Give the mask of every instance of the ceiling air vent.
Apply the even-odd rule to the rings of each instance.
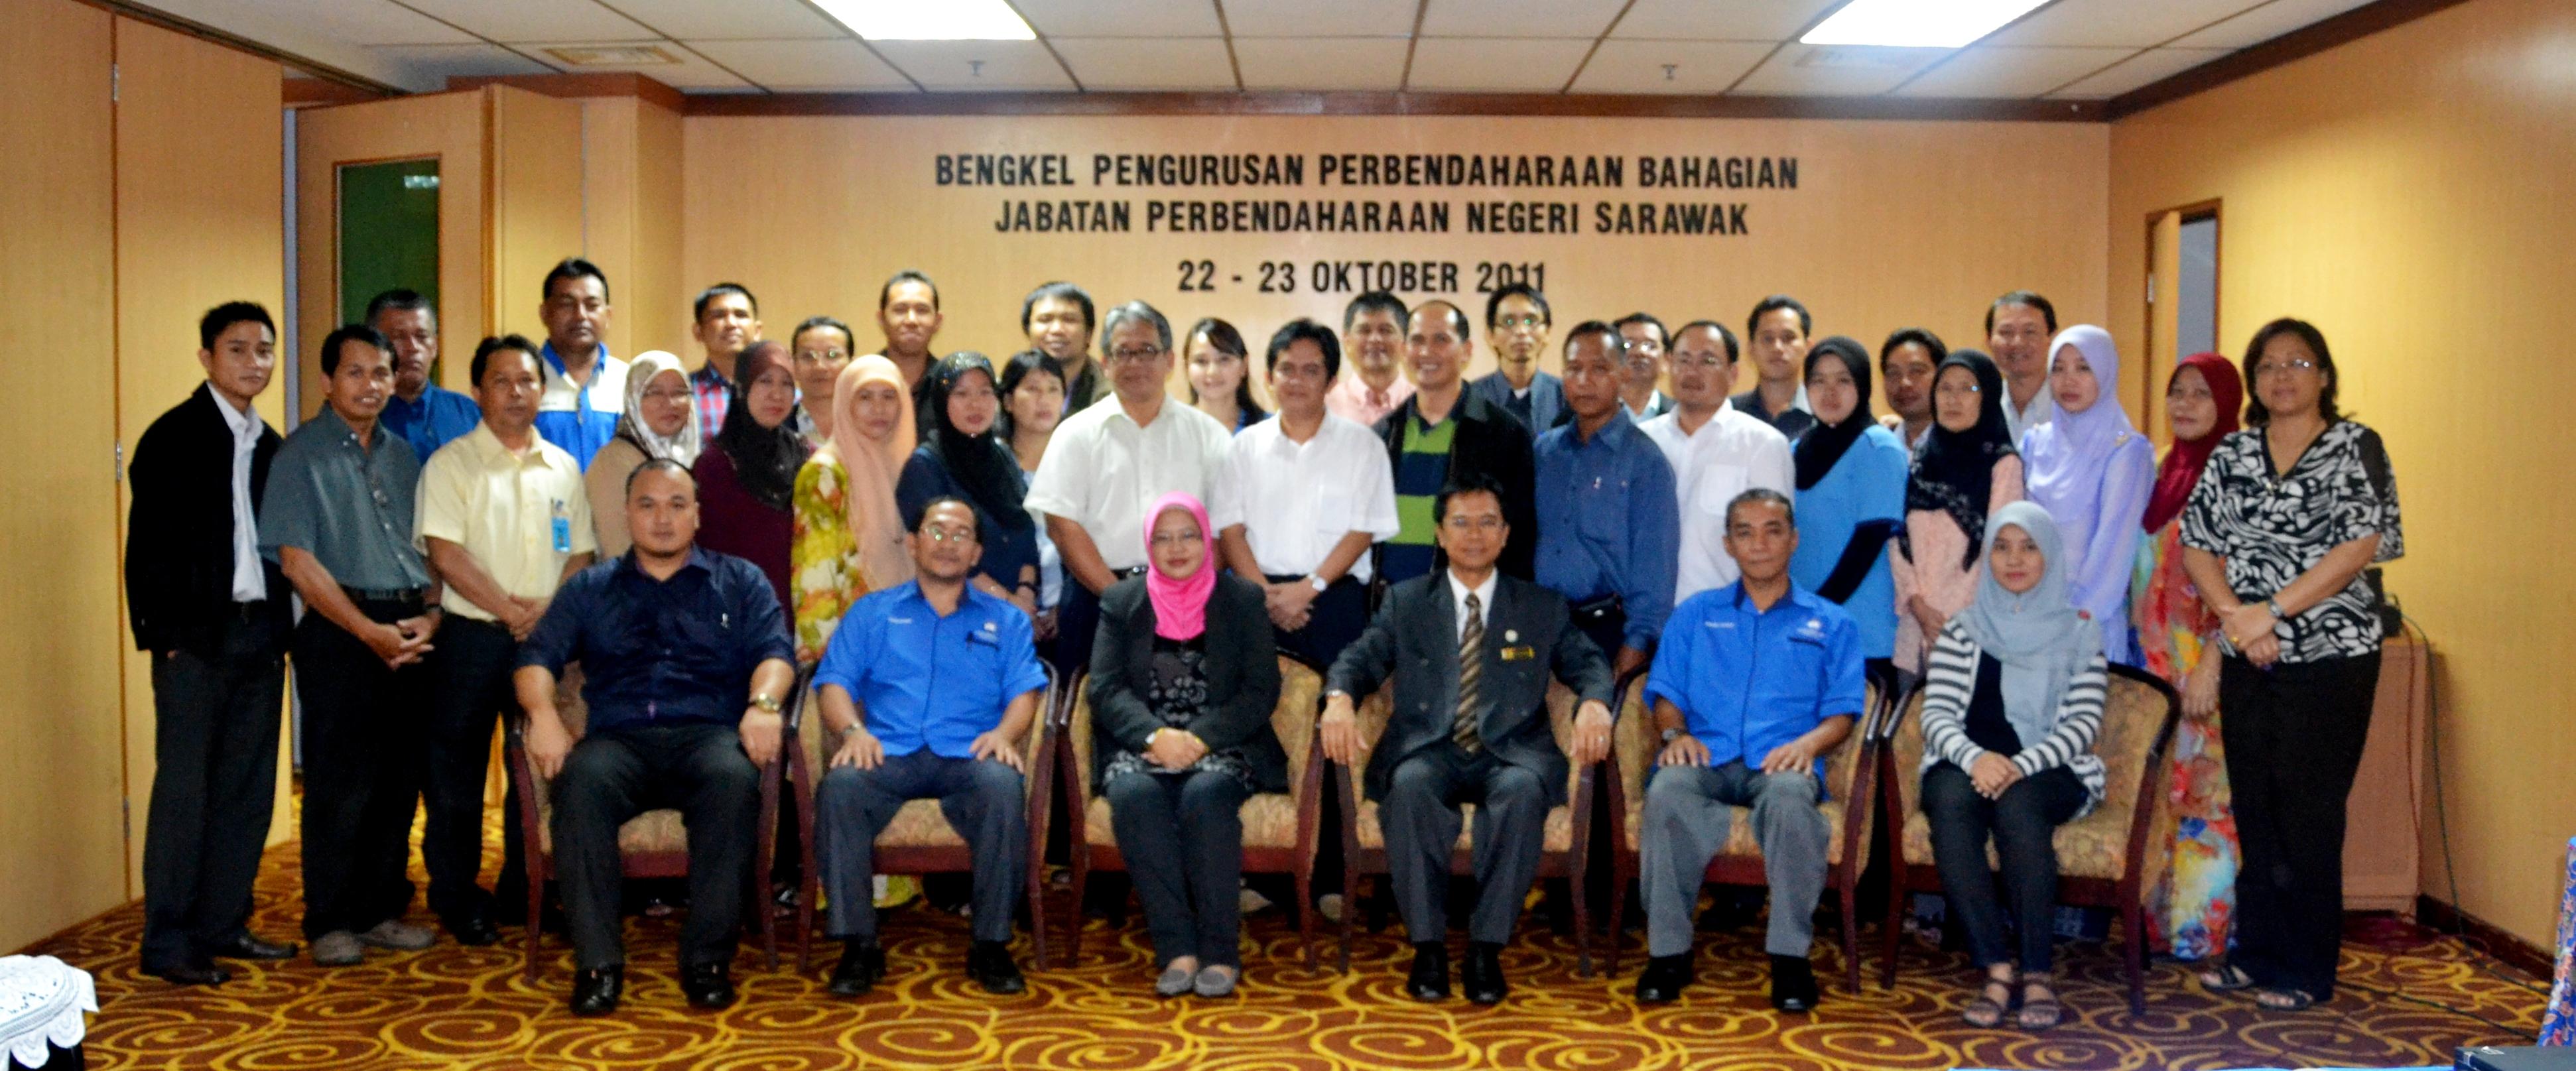
[[[600,45],[596,46],[562,46],[546,47],[543,51],[566,65],[576,67],[627,67],[681,64],[679,58],[654,45]]]

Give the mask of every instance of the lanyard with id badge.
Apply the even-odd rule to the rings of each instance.
[[[550,527],[553,551],[559,554],[568,554],[572,552],[571,521],[565,499],[552,499]]]

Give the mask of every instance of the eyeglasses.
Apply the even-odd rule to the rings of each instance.
[[[1193,530],[1179,532],[1154,534],[1150,540],[1151,546],[1158,550],[1185,546],[1204,545],[1205,539],[1202,533]]]
[[[1981,393],[1981,387],[1973,383],[1961,384],[1953,382],[1944,382],[1936,384],[1935,395],[1954,396],[1974,396]]]
[[[848,352],[837,348],[818,351],[809,350],[797,352],[796,357],[801,360],[817,362],[833,362],[845,360],[850,356]]]
[[[1505,316],[1497,319],[1492,327],[1498,331],[1509,331],[1518,329],[1535,330],[1546,325],[1547,320],[1535,315],[1525,315],[1517,317]]]
[[[973,529],[961,528],[951,528],[943,526],[931,526],[923,533],[935,543],[966,542],[974,540],[977,534]]]
[[[1122,363],[1141,363],[1159,358],[1166,352],[1158,347],[1146,346],[1117,348],[1109,353],[1110,361]]]
[[[1500,517],[1491,515],[1469,516],[1452,516],[1443,522],[1445,527],[1458,532],[1492,533],[1503,528],[1504,522]]]
[[[692,391],[687,388],[677,390],[655,389],[647,390],[640,396],[644,399],[666,403],[675,403],[683,401],[691,397]]]
[[[1724,367],[1731,363],[1721,354],[1709,354],[1696,356],[1685,354],[1676,354],[1670,359],[1676,369],[1693,367],[1707,369],[1715,369]]]
[[[2293,359],[2285,362],[2275,361],[2266,361],[2257,363],[2254,368],[2257,375],[2275,372],[2308,372],[2317,370],[2319,366],[2316,362],[2304,359]]]

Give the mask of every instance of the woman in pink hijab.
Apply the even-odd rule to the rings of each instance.
[[[1093,784],[1109,799],[1116,840],[1136,888],[1161,970],[1154,989],[1161,996],[1223,997],[1232,994],[1240,973],[1238,893],[1242,866],[1241,805],[1255,793],[1287,790],[1286,758],[1269,721],[1281,688],[1275,641],[1260,586],[1221,572],[1206,508],[1191,494],[1164,494],[1147,514],[1148,571],[1105,590],[1087,691],[1095,734]]]

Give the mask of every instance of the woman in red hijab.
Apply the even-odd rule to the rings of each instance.
[[[2172,752],[2171,800],[2177,819],[2176,840],[2154,922],[2174,957],[2189,960],[2223,956],[2227,951],[2239,854],[2237,835],[2226,785],[2217,706],[2219,659],[2207,653],[2220,625],[2183,569],[2179,517],[2215,446],[2238,427],[2244,392],[2236,366],[2223,355],[2203,352],[2181,360],[2170,379],[2166,398],[2172,445],[2163,458],[2142,522],[2146,533],[2133,572],[2130,602],[2142,664],[2181,692],[2184,716]]]

